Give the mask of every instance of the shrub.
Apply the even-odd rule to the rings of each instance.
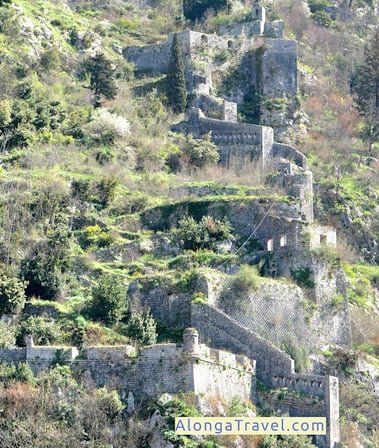
[[[56,298],[60,291],[61,281],[61,270],[56,266],[52,260],[41,255],[38,255],[30,259],[24,259],[21,264],[21,277],[27,282],[26,295],[30,297],[35,296],[48,300]]]
[[[15,345],[16,341],[15,339],[14,328],[9,326],[5,323],[1,321],[0,322],[0,348],[13,348]]]
[[[342,348],[335,348],[332,355],[331,360],[335,367],[343,372],[348,375],[354,373],[356,365],[358,358],[358,353],[351,350],[346,349]]]
[[[85,249],[91,246],[94,246],[99,248],[108,247],[113,242],[113,238],[112,234],[108,232],[103,230],[100,226],[96,224],[97,225],[85,227],[79,238],[79,241],[82,248]]]
[[[129,337],[139,342],[144,345],[151,345],[156,343],[157,338],[156,327],[156,323],[149,311],[145,310],[141,312],[137,311],[132,313],[129,319],[127,332]]]
[[[123,410],[124,406],[116,390],[109,392],[104,388],[97,390],[97,395],[100,402],[100,409],[104,412],[106,416],[112,419],[116,418]]]
[[[250,293],[259,287],[260,278],[256,268],[252,266],[244,265],[232,280],[225,285],[220,295],[219,301],[221,306],[225,311],[230,312],[237,310],[243,310],[247,305],[250,299]]]
[[[4,272],[0,272],[0,315],[5,314],[16,314],[20,312],[23,308],[25,303],[25,291],[26,283],[18,279],[7,276]]]
[[[95,150],[94,156],[96,161],[101,165],[104,165],[114,160],[116,156],[116,154],[115,149],[111,146],[101,146]]]
[[[179,221],[178,228],[174,230],[173,234],[176,241],[186,250],[210,249],[214,249],[217,247],[216,243],[232,237],[231,229],[232,230],[230,223],[226,219],[220,220],[215,219],[209,216],[203,216],[199,222],[196,222],[192,216],[183,218]]]
[[[327,263],[331,265],[339,265],[340,260],[337,252],[336,248],[326,244],[327,245],[321,245],[320,247],[313,249],[313,255],[321,261],[325,263]]]
[[[196,292],[193,296],[191,300],[191,303],[196,304],[203,304],[207,302],[207,297],[204,292]]]
[[[106,145],[115,143],[115,141],[122,139],[128,136],[130,132],[130,124],[127,119],[119,115],[111,113],[108,109],[100,109],[95,112],[91,121],[83,127],[84,132],[90,139],[89,143],[94,143],[102,145]]]
[[[230,0],[184,0],[183,6],[185,18],[194,21],[202,18],[202,17],[210,8],[216,12],[226,9],[230,7]]]
[[[40,66],[46,71],[54,70],[55,69],[59,67],[60,61],[60,55],[59,50],[55,47],[51,48],[49,48],[45,50],[42,54],[40,58]]]
[[[115,275],[105,275],[99,277],[98,284],[92,288],[92,296],[91,313],[94,318],[110,325],[117,323],[125,314],[127,310],[126,288],[121,279],[121,278]]]
[[[312,13],[312,17],[315,22],[322,26],[328,27],[332,27],[332,26],[335,22],[331,16],[327,11],[319,10]]]
[[[12,364],[0,363],[0,383],[4,383],[4,384],[8,385],[12,382],[16,381],[21,382],[25,384],[34,385],[35,381],[34,375],[29,365],[25,363],[21,363],[17,365]]]
[[[60,339],[60,333],[59,329],[53,320],[47,319],[39,316],[35,317],[31,316],[20,322],[17,330],[16,341],[18,346],[25,346],[25,335],[32,335],[34,342],[38,345],[49,345]]]
[[[117,179],[112,176],[108,177],[105,177],[99,181],[81,180],[73,180],[71,186],[71,193],[73,197],[84,203],[91,203],[100,208],[105,208],[114,200],[118,183]]]
[[[203,167],[207,165],[215,165],[219,160],[219,155],[217,147],[211,140],[211,136],[212,135],[208,134],[201,139],[194,139],[190,133],[186,138],[186,140],[183,149],[183,153],[186,157],[188,159],[188,163],[194,166],[199,168]]]
[[[110,176],[102,179],[97,183],[96,188],[96,201],[102,208],[106,208],[113,200],[115,196],[118,183],[117,179],[112,176]]]
[[[33,385],[35,384],[35,380],[33,372],[29,365],[26,363],[20,363],[16,368],[15,375],[14,379],[21,382],[25,384]]]

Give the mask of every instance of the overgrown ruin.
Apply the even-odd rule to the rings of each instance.
[[[290,200],[260,199],[230,200],[226,209],[221,201],[209,204],[200,200],[195,204],[199,216],[227,217],[239,235],[248,239],[254,230],[255,249],[253,263],[261,262],[268,277],[290,277],[295,272],[308,272],[311,284],[309,297],[304,297],[298,287],[287,287],[284,306],[277,313],[286,323],[279,323],[276,331],[284,337],[291,331],[291,319],[298,319],[298,326],[306,331],[308,317],[313,327],[306,335],[312,343],[351,345],[351,333],[344,274],[339,268],[332,269],[312,252],[315,248],[336,247],[336,230],[315,223],[313,211],[313,177],[304,154],[282,141],[286,128],[296,120],[298,79],[297,74],[297,42],[283,38],[283,22],[266,23],[264,7],[257,1],[252,8],[253,19],[250,23],[219,27],[218,35],[187,31],[178,34],[185,65],[186,80],[191,102],[186,121],[173,126],[174,131],[191,133],[197,139],[209,134],[219,150],[221,163],[227,167],[233,162],[240,166],[253,163],[267,180],[267,186],[280,186]],[[26,348],[0,350],[0,360],[12,362],[27,362],[36,373],[46,369],[59,358],[77,370],[89,375],[97,385],[111,384],[122,391],[143,397],[153,397],[160,393],[194,392],[215,394],[230,399],[237,395],[290,416],[326,416],[328,424],[327,437],[317,437],[316,444],[322,448],[335,448],[339,441],[338,378],[310,372],[302,374],[296,373],[293,359],[277,346],[268,328],[264,337],[257,331],[265,316],[267,301],[282,293],[277,284],[267,284],[256,293],[255,307],[243,312],[221,310],[218,302],[219,292],[211,279],[204,278],[199,290],[209,299],[206,303],[196,304],[162,291],[153,291],[152,296],[135,293],[135,299],[150,307],[153,314],[185,327],[183,347],[172,344],[159,344],[142,349],[140,353],[135,353],[132,347],[88,347],[79,353],[75,348],[51,347],[35,347],[30,339]],[[130,47],[123,50],[124,58],[134,63],[137,71],[163,73],[167,70],[173,35],[166,42],[143,47]],[[147,209],[141,216],[142,225],[153,230],[162,230],[175,224],[181,216],[190,215],[190,205],[183,202],[169,209],[164,206]],[[239,121],[238,109],[248,101],[257,101],[257,125]],[[306,299],[318,308],[316,315],[308,316],[296,307]],[[343,297],[338,307],[331,309],[330,302],[337,294]],[[231,53],[233,65],[222,61],[223,52]],[[276,392],[285,387],[289,394],[280,400]],[[271,391],[262,392],[257,389],[257,380]],[[179,307],[183,309],[180,316],[175,312]]]

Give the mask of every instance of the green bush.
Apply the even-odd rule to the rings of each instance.
[[[60,339],[60,332],[59,328],[53,320],[38,316],[37,317],[31,316],[27,318],[22,320],[19,324],[16,335],[16,341],[18,346],[25,346],[25,336],[29,335],[33,336],[33,339],[36,345],[50,345]]]
[[[62,282],[60,270],[52,260],[41,255],[38,255],[30,259],[24,259],[21,264],[21,277],[27,282],[26,293],[28,297],[34,296],[49,300],[56,298],[60,291],[61,283]]]
[[[116,193],[116,189],[118,185],[118,181],[113,176],[109,176],[102,179],[97,183],[96,188],[97,192],[96,201],[102,208],[106,208],[114,199]]]
[[[0,322],[0,348],[12,348],[14,347],[16,343],[15,334],[15,328],[10,326],[5,323],[1,321]]]
[[[25,384],[33,385],[35,384],[35,380],[33,372],[29,365],[26,363],[20,363],[16,368],[14,379],[21,382]]]
[[[25,363],[21,363],[17,365],[12,364],[0,363],[0,383],[7,385],[13,381],[17,381],[21,382],[25,384],[34,385],[35,381],[34,375],[29,365]]]
[[[105,274],[100,277],[96,286],[92,288],[92,292],[91,315],[96,319],[110,325],[115,324],[123,318],[126,312],[128,307],[126,295],[126,288],[121,278],[115,275],[109,275]]]
[[[183,149],[183,153],[187,159],[189,164],[199,168],[203,167],[207,165],[215,165],[219,160],[219,153],[217,147],[211,140],[211,135],[209,134],[205,135],[202,139],[194,139],[192,135],[188,133]]]
[[[20,312],[23,308],[25,304],[25,292],[26,282],[21,281],[16,278],[10,277],[4,272],[0,272],[0,315],[5,314],[16,314]]]
[[[99,181],[81,180],[73,180],[71,184],[71,195],[83,203],[91,203],[100,208],[104,208],[108,207],[115,197],[117,187],[119,183],[112,175],[108,177],[105,177]]]
[[[184,0],[183,6],[185,18],[194,21],[201,19],[206,12],[211,9],[216,12],[230,8],[231,4],[230,0]]]
[[[116,418],[124,410],[124,406],[117,391],[113,391],[109,392],[104,388],[97,390],[97,395],[100,402],[100,409],[104,412],[106,416],[112,419]]]
[[[114,239],[112,234],[110,232],[103,230],[98,224],[91,226],[86,226],[83,230],[79,237],[79,242],[82,248],[86,249],[92,246],[99,248],[109,247],[112,243]]]
[[[174,240],[178,242],[185,250],[216,249],[217,247],[217,242],[224,241],[232,237],[232,229],[230,224],[225,217],[223,220],[218,220],[208,216],[203,216],[199,222],[196,222],[192,216],[183,218],[179,221],[178,226],[173,232]]]
[[[130,338],[141,343],[143,345],[151,345],[156,343],[157,337],[156,327],[156,323],[149,311],[144,310],[143,312],[136,311],[132,313],[128,321],[127,334]]]
[[[358,358],[358,353],[351,350],[346,349],[342,348],[335,348],[330,359],[336,368],[340,370],[349,376],[355,372],[356,365]]]
[[[320,247],[313,249],[313,255],[321,261],[328,264],[338,266],[340,262],[340,258],[339,257],[335,247],[333,247],[327,244],[323,245],[320,246]]]
[[[315,11],[312,15],[313,20],[320,25],[326,27],[332,27],[332,26],[335,22],[328,12],[321,10],[317,10],[319,11]]]

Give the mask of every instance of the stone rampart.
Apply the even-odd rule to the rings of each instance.
[[[273,132],[272,128],[250,124],[225,121],[203,117],[198,109],[192,109],[189,114],[189,124],[190,130],[194,137],[199,138],[210,132],[212,140],[219,148],[221,163],[228,166],[233,158],[238,157],[242,164],[249,161],[260,161],[265,172],[271,164],[273,156]]]
[[[70,366],[76,372],[89,375],[97,386],[106,386],[124,391],[131,391],[138,397],[144,398],[151,397],[164,393],[194,392],[200,394],[207,394],[218,395],[229,401],[236,396],[246,400],[251,399],[254,382],[255,365],[246,357],[209,348],[202,344],[191,350],[179,347],[175,344],[159,344],[143,348],[138,355],[132,346],[119,346],[113,347],[100,346],[83,348],[79,354],[77,349],[72,347],[49,347],[29,346],[25,348],[5,349],[0,349],[0,361],[11,363],[27,362],[36,375],[49,369],[56,358]]]
[[[325,377],[313,375],[295,374],[294,369],[294,362],[289,356],[237,322],[224,313],[208,305],[192,305],[192,324],[198,328],[202,339],[212,346],[226,348],[236,353],[242,353],[252,359],[256,359],[256,368],[257,378],[267,386],[273,389],[286,391],[280,399],[271,393],[267,397],[265,404],[274,409],[278,409],[292,416],[325,416],[327,420],[327,435],[317,438],[317,445],[322,448],[334,448],[339,439],[339,411],[338,378],[329,376]],[[291,393],[286,398],[287,392]],[[301,396],[296,396],[299,392]]]
[[[291,374],[289,375],[274,375],[272,379],[272,383],[273,387],[278,388],[286,388],[291,391],[298,391],[300,390],[305,393],[316,396],[325,397],[325,390],[327,378],[328,377],[312,375]]]
[[[256,370],[258,379],[270,386],[272,385],[272,376],[276,374],[279,375],[285,372],[289,374],[293,372],[294,366],[293,360],[285,353],[266,341],[255,333],[242,326],[236,321],[223,312],[206,304],[198,305],[193,304],[191,311],[191,319],[192,325],[198,329],[202,341],[208,345],[216,348],[223,349],[242,354],[246,356],[250,359],[256,360]]]
[[[287,161],[292,161],[298,166],[305,169],[307,168],[306,156],[302,153],[291,146],[286,144],[274,143],[273,146],[273,157],[277,159],[283,159]]]
[[[26,362],[26,348],[14,348],[10,349],[0,349],[0,362],[13,363]]]
[[[69,362],[74,360],[78,356],[79,352],[77,348],[73,347],[61,347],[39,346],[34,346],[30,347],[27,347],[26,356],[26,361],[30,363],[35,362],[33,361],[51,362],[59,357],[61,359]]]

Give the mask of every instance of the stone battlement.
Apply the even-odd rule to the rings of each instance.
[[[255,375],[268,386],[274,389],[285,388],[289,390],[319,397],[322,401],[317,411],[327,417],[329,428],[334,428],[334,432],[329,431],[328,436],[319,441],[319,447],[333,447],[328,441],[337,437],[338,423],[338,380],[333,377],[325,377],[310,375],[301,375],[294,373],[294,362],[289,356],[251,331],[244,328],[224,313],[207,305],[193,305],[191,321],[200,329],[201,338],[209,340],[213,348],[199,342],[199,333],[195,327],[185,329],[183,347],[172,344],[158,344],[142,348],[138,353],[131,345],[111,347],[101,346],[84,348],[80,351],[73,347],[35,347],[30,337],[26,348],[0,349],[0,361],[17,363],[27,362],[36,375],[48,369],[58,360],[70,366],[73,371],[91,376],[94,382],[99,386],[107,385],[143,398],[151,398],[163,393],[193,392],[197,394],[217,395],[229,401],[236,396],[245,400],[256,400]],[[305,406],[307,412],[311,415],[313,411]],[[231,348],[234,353],[227,351],[222,348]]]
[[[70,366],[73,371],[82,372],[87,372],[98,386],[110,385],[124,391],[132,391],[135,395],[143,398],[152,397],[164,393],[192,392],[205,394],[210,393],[219,395],[230,401],[235,395],[246,400],[250,400],[255,374],[255,362],[242,355],[214,349],[198,343],[198,334],[195,329],[191,329],[195,341],[188,343],[188,336],[184,341],[184,346],[178,346],[174,344],[158,344],[142,348],[138,353],[133,346],[103,346],[87,347],[80,350],[74,347],[35,346],[30,339],[27,348],[0,349],[0,362],[15,363],[27,362],[36,375],[50,368],[58,360]]]

